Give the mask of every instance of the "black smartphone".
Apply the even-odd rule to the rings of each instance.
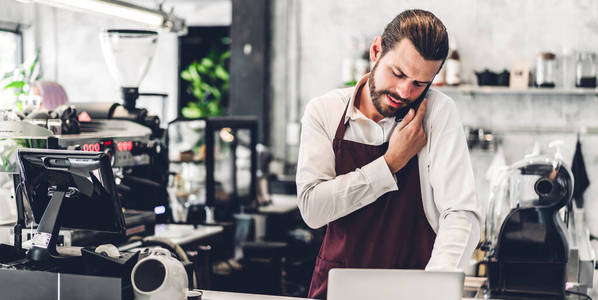
[[[409,110],[409,109],[413,108],[416,113],[419,107],[419,106],[424,99],[431,85],[431,83],[427,85],[425,89],[419,97],[412,103],[406,107],[399,110],[397,112],[395,115],[395,121],[398,122],[402,121],[402,120],[407,114]]]

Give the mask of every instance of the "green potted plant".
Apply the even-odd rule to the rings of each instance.
[[[39,56],[40,52],[38,48],[31,62],[27,62],[16,68],[12,71],[4,74],[1,81],[6,83],[3,88],[9,90],[13,90],[13,101],[3,103],[2,108],[5,110],[14,110],[23,111],[23,100],[30,95],[32,85],[41,78],[41,74],[39,72]]]
[[[190,82],[190,85],[186,92],[194,97],[194,101],[189,102],[181,111],[182,115],[186,118],[193,119],[211,116],[218,116],[224,113],[226,105],[223,101],[228,93],[229,87],[229,74],[226,69],[226,65],[230,56],[230,51],[218,52],[215,48],[206,56],[199,61],[193,61],[180,75],[183,80]]]
[[[32,96],[30,93],[33,84],[42,77],[39,72],[39,56],[40,52],[38,48],[35,55],[32,59],[17,67],[12,71],[3,74],[0,80],[0,85],[3,89],[12,91],[12,95],[4,99],[0,99],[0,121],[16,121],[18,118],[14,111],[22,111],[24,107],[23,103],[27,98]],[[18,172],[16,157],[17,148],[46,148],[46,137],[10,137],[3,135],[0,139],[0,173],[5,172]]]

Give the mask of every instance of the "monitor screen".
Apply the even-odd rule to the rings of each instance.
[[[39,224],[53,194],[57,191],[65,192],[64,198],[57,221],[61,227],[76,229],[83,229],[124,234],[125,230],[125,224],[120,202],[117,196],[114,179],[108,156],[104,153],[79,151],[36,149],[20,149],[18,155],[19,165],[24,185],[24,190],[32,210],[35,221]]]

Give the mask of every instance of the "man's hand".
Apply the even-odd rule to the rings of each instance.
[[[426,143],[427,139],[423,127],[423,119],[426,109],[427,103],[427,99],[424,99],[419,107],[417,112],[414,117],[414,110],[412,107],[403,119],[395,128],[390,138],[388,148],[384,156],[384,158],[392,173],[395,173],[404,167],[407,163]]]

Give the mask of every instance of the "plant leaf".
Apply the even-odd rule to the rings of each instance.
[[[188,69],[190,73],[192,80],[192,81],[196,81],[201,80],[200,75],[198,72],[197,64],[195,63]]]
[[[229,58],[231,54],[230,51],[227,51],[223,53],[220,56],[219,61],[222,63],[224,63],[225,60]]]
[[[36,67],[37,63],[39,59],[40,50],[39,47],[36,51],[36,53],[33,61],[29,69],[29,76],[31,76],[33,74]]]
[[[201,62],[201,65],[205,67],[206,68],[212,68],[214,65],[214,63],[212,59],[205,57],[207,58],[203,58]]]
[[[224,81],[228,81],[229,80],[229,76],[228,72],[221,66],[220,65],[216,66],[214,73],[216,77]]]
[[[211,94],[213,95],[215,100],[219,101],[221,99],[222,95],[221,93],[217,88],[213,87],[210,90]]]
[[[192,93],[195,98],[201,101],[201,99],[202,101],[205,95],[204,91],[200,90],[202,89],[195,89],[194,88]]]
[[[192,76],[189,70],[182,70],[180,74],[181,78],[187,81],[192,81]]]
[[[14,88],[18,89],[22,89],[24,87],[25,83],[24,81],[13,81],[4,86],[4,89]]]
[[[193,119],[200,118],[201,116],[201,112],[199,108],[200,107],[191,107],[187,106],[183,108],[181,112],[184,117],[189,119]]]
[[[220,115],[220,111],[219,106],[217,101],[212,101],[207,104],[207,108],[210,116],[216,116]]]
[[[199,65],[197,68],[197,70],[199,74],[203,74],[204,75],[209,73],[209,68],[207,68],[207,67],[203,65]]]

